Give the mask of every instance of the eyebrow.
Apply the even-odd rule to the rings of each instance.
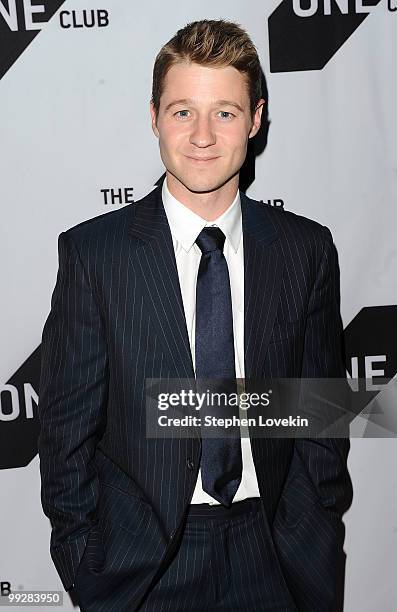
[[[228,100],[222,99],[221,100],[217,100],[214,104],[215,105],[226,105],[234,107],[240,111],[240,112],[244,112],[244,109],[236,102]],[[185,98],[183,99],[176,100],[174,101],[169,103],[165,108],[165,112],[169,110],[172,106],[180,104],[189,104],[194,103],[193,99]]]

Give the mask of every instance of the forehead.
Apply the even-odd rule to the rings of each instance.
[[[216,67],[204,66],[194,63],[181,62],[173,65],[166,74],[163,85],[162,97],[162,101],[169,103],[174,98],[192,98],[200,102],[210,102],[217,99],[230,99],[245,106],[248,101],[248,88],[245,75],[240,72],[232,66],[220,67]]]

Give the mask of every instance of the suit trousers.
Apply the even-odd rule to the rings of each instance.
[[[153,584],[138,608],[139,612],[232,612],[291,612],[297,610],[283,577],[267,523],[262,512],[260,498],[250,498],[232,504],[230,509],[220,505],[196,504],[190,506],[180,543],[174,555],[169,561],[158,581]]]

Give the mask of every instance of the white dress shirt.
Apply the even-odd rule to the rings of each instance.
[[[202,229],[207,226],[218,226],[225,235],[224,254],[228,266],[231,289],[234,341],[236,379],[244,378],[244,269],[241,203],[239,191],[228,209],[214,221],[207,221],[192,211],[170,194],[165,178],[162,188],[162,196],[164,207],[171,231],[190,345],[194,370],[195,372],[195,331],[196,287],[201,251],[195,242]],[[232,502],[239,501],[248,497],[260,497],[248,431],[244,429],[246,437],[241,437],[243,470],[241,483]],[[215,504],[219,503],[202,489],[201,474],[200,468],[196,485],[191,503],[204,503]],[[247,417],[246,412],[240,410],[240,416]]]

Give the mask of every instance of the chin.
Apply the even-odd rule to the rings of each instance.
[[[230,180],[231,177],[221,178],[223,177],[209,179],[205,180],[199,180],[195,177],[196,180],[190,180],[188,177],[184,178],[182,177],[177,179],[182,183],[185,188],[194,193],[206,193],[210,192],[215,191],[221,187]]]
[[[211,184],[207,185],[204,185],[186,184],[185,186],[190,192],[197,193],[206,193],[215,191],[221,186],[217,184],[213,185]]]

